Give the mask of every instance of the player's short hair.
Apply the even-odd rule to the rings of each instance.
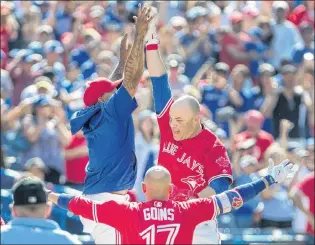
[[[187,103],[187,104],[195,114],[200,114],[200,105],[198,101],[195,97],[189,95],[185,95],[180,97],[175,101],[178,102],[183,102]]]

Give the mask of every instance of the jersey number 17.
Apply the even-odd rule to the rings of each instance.
[[[174,244],[174,241],[179,231],[180,225],[181,224],[170,224],[166,225],[157,225],[159,226],[152,225],[140,233],[140,237],[141,236],[143,240],[145,240],[147,245],[154,245],[155,243],[156,235],[157,237],[158,233],[164,232],[168,232],[168,234],[167,239],[165,244],[171,245]]]

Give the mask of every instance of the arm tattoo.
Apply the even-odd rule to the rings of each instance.
[[[119,61],[118,65],[117,65],[115,70],[114,71],[111,75],[109,79],[111,80],[109,81],[116,81],[120,79],[122,79],[124,70],[124,66],[125,64],[120,61]]]
[[[143,72],[144,66],[144,36],[136,34],[136,37],[132,47],[131,52],[127,60],[124,72],[124,79],[123,83],[125,87],[129,93],[133,93],[137,87],[138,85]]]

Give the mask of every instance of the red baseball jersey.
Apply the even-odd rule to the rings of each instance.
[[[302,181],[298,183],[295,187],[295,188],[299,190],[307,197],[308,201],[308,209],[314,216],[314,194],[315,196],[314,187],[314,172],[312,172]],[[307,232],[314,235],[314,230],[309,222],[308,221],[307,228]]]
[[[191,244],[195,227],[200,223],[215,218],[218,210],[215,202],[213,198],[207,198],[190,200],[185,202],[176,202],[171,200],[165,201],[153,201],[141,203],[132,202],[124,201],[126,202],[109,201],[101,203],[92,201],[81,197],[72,198],[69,204],[69,210],[75,214],[99,223],[103,223],[113,227],[119,231],[121,237],[116,239],[123,244]]]
[[[170,119],[169,112],[170,108],[174,101],[171,98],[162,112],[157,116],[160,132],[160,150],[158,159],[158,163],[168,169],[171,174],[174,186],[174,190],[171,196],[171,200],[182,201],[187,200],[194,196],[208,186],[210,182],[217,178],[224,177],[229,178],[232,184],[232,175],[231,164],[225,148],[219,139],[209,130],[204,127],[203,128],[200,134],[193,138],[180,141],[175,141],[169,124]]]

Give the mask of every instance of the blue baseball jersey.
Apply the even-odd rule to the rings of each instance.
[[[87,141],[89,152],[89,162],[86,168],[86,175],[83,192],[85,194],[94,194],[106,192],[113,192],[122,190],[131,189],[134,185],[136,177],[136,162],[134,136],[134,126],[131,114],[137,107],[136,99],[132,98],[123,85],[111,97],[108,101],[85,108],[77,112],[70,121],[72,134],[74,134],[82,129]]]

